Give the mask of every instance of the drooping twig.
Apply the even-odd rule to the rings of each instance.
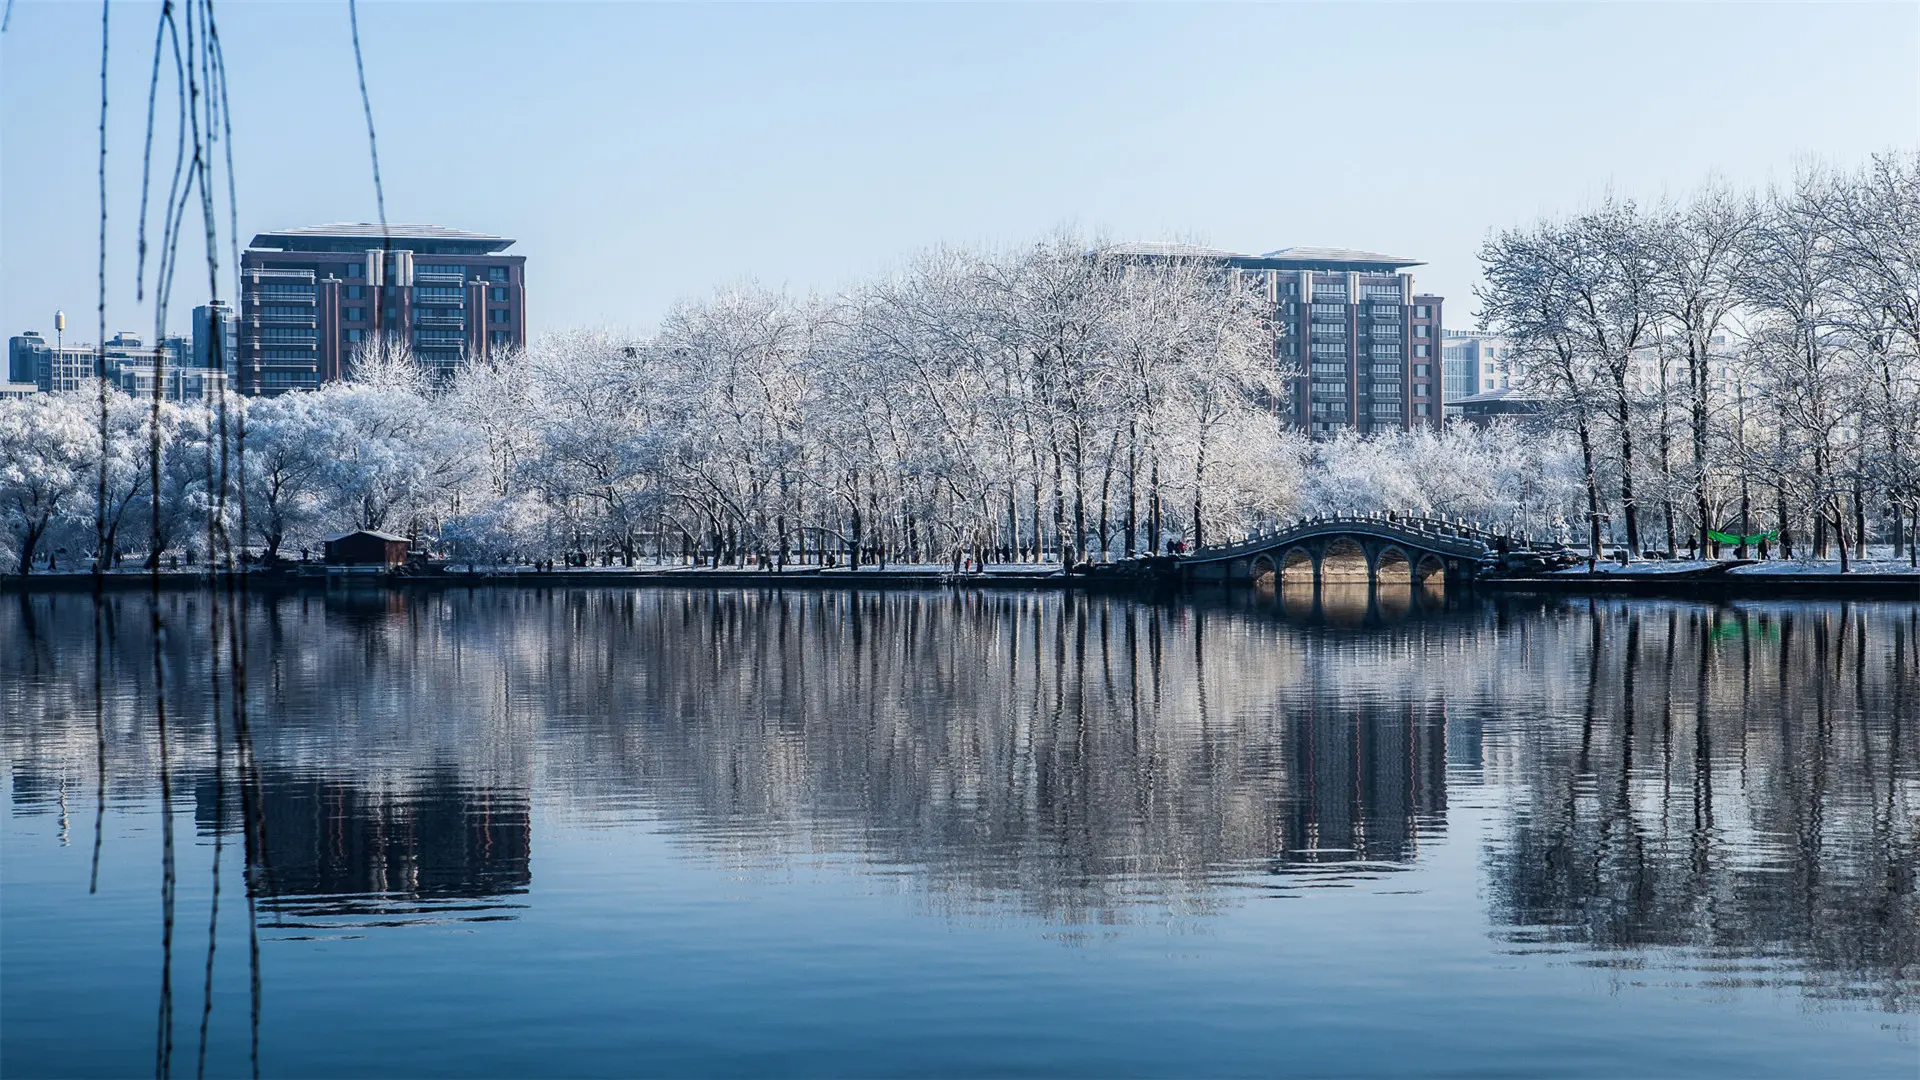
[[[377,207],[384,243],[391,239],[387,235],[387,219],[384,207],[384,196],[377,151],[377,143],[371,105],[366,83],[364,65],[357,24],[357,0],[348,0],[350,25],[360,93],[367,126]]]

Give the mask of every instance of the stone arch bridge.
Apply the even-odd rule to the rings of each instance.
[[[1229,544],[1202,547],[1175,560],[1182,581],[1233,584],[1277,583],[1308,568],[1315,586],[1332,581],[1377,583],[1384,572],[1396,573],[1402,568],[1415,589],[1431,581],[1464,582],[1505,569],[1537,568],[1565,558],[1562,545],[1533,541],[1462,520],[1386,513],[1326,515],[1302,519],[1277,530]]]

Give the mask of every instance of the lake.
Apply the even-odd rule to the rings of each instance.
[[[206,593],[0,596],[0,737],[7,761],[0,855],[0,1073],[38,1075],[1078,1075],[1914,1076],[1920,1067],[1920,608],[1908,605],[1442,597],[1329,590],[1160,600],[1066,593],[569,588],[223,596]]]

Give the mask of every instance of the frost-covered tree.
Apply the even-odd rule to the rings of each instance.
[[[77,515],[93,484],[92,464],[97,437],[85,393],[37,394],[25,398],[0,400],[0,511],[11,542],[10,556],[18,573],[31,574],[44,540],[63,523],[65,515]]]

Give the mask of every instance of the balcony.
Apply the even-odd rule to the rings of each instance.
[[[413,276],[414,284],[419,285],[442,286],[463,286],[466,282],[464,275],[451,273],[431,272],[416,272]]]
[[[458,315],[452,316],[421,316],[416,319],[415,325],[422,328],[439,328],[462,329],[464,325],[464,318]]]
[[[298,316],[288,315],[260,315],[253,321],[256,326],[264,325],[278,327],[315,328],[317,324],[317,317],[312,314]]]

